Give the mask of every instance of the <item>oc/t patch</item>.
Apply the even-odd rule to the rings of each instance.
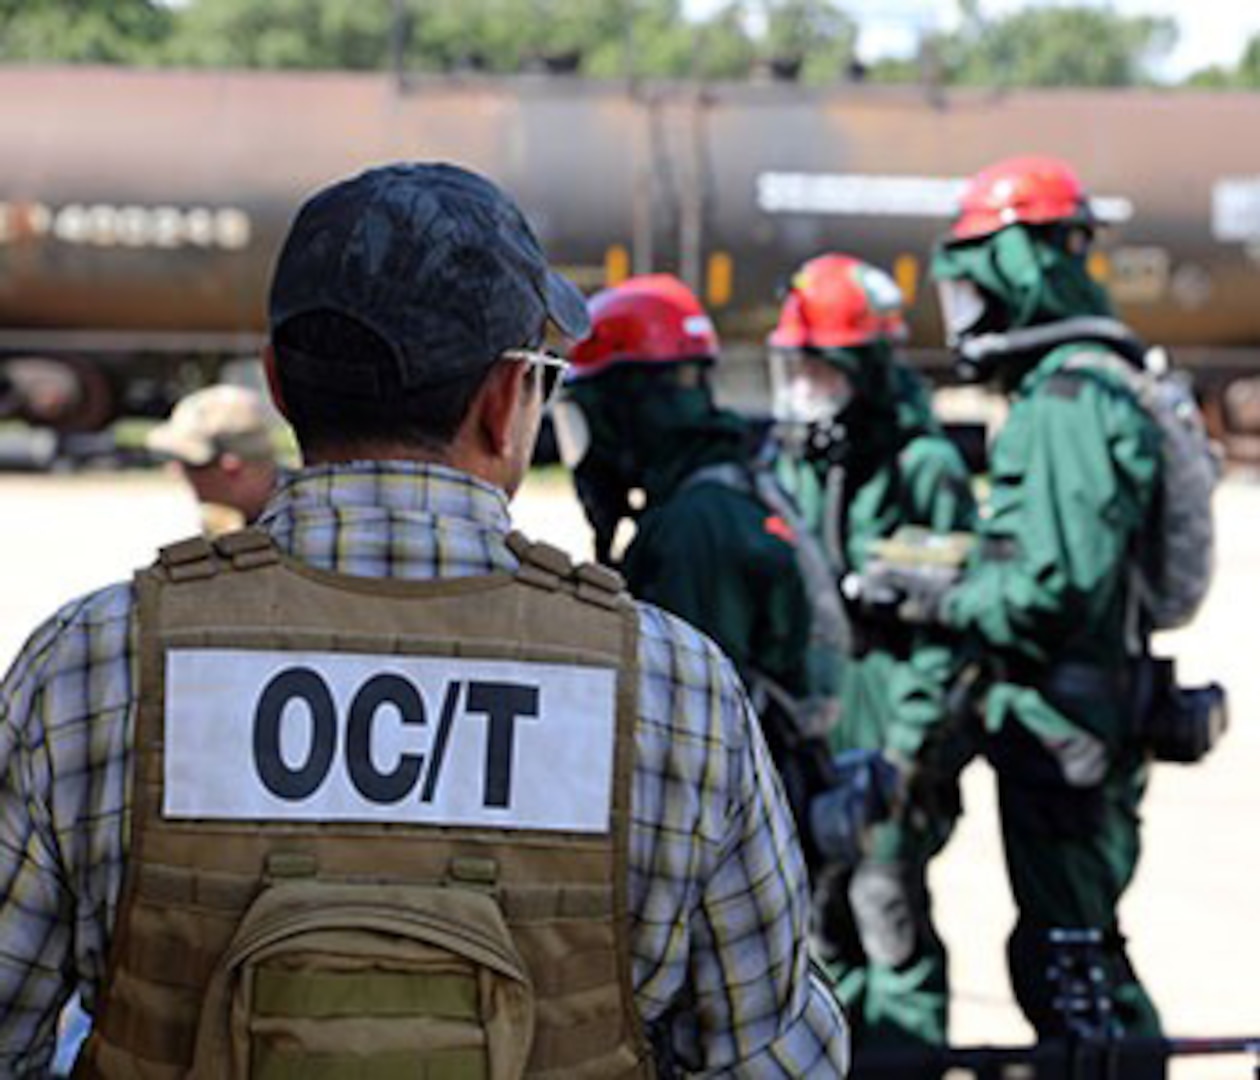
[[[609,829],[615,736],[615,671],[606,668],[466,658],[222,649],[174,649],[166,657],[164,816],[174,819],[387,822],[603,833]]]

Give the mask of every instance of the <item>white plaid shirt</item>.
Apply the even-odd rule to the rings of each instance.
[[[728,661],[697,630],[645,604],[640,609],[641,682],[632,803],[629,892],[636,1003],[645,1022],[667,1019],[678,1063],[689,1070],[761,1077],[826,1077],[846,1073],[849,1035],[835,998],[808,967],[806,879],[791,820],[751,710]],[[89,1009],[101,993],[129,839],[128,799],[136,688],[133,588],[119,583],[67,605],[31,635],[0,690],[0,1076],[42,1071],[51,1057],[57,1012],[78,984]],[[292,475],[277,492],[260,522],[284,551],[315,567],[360,576],[419,579],[469,576],[517,568],[505,544],[510,518],[503,493],[449,468],[399,463],[359,463],[307,469]]]

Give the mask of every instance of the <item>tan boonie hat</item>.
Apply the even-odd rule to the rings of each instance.
[[[246,460],[272,460],[275,455],[264,404],[260,395],[244,387],[219,385],[192,393],[177,403],[169,419],[149,433],[145,444],[151,452],[173,458],[185,464],[196,467],[210,464],[223,454],[229,453]]]

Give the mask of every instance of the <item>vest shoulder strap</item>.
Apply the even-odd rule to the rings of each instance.
[[[283,560],[273,540],[263,529],[248,527],[211,540],[199,535],[163,546],[152,569],[168,584],[207,579],[225,571],[246,571],[276,564]],[[507,547],[521,563],[515,577],[521,582],[549,591],[565,589],[584,602],[611,609],[620,606],[628,597],[624,579],[619,573],[597,563],[586,561],[576,563],[561,549],[545,542],[532,541],[519,531],[512,531],[506,538]]]
[[[509,549],[521,562],[516,575],[518,581],[550,591],[556,591],[564,588],[570,591],[580,600],[603,608],[614,609],[629,601],[624,579],[618,572],[593,562],[574,563],[564,551],[545,542],[531,541],[517,530],[508,534],[506,542]]]
[[[225,570],[247,570],[279,563],[280,555],[268,533],[258,528],[246,527],[211,540],[199,535],[169,544],[159,549],[157,558],[151,570],[156,573],[167,583],[201,580],[212,577]]]

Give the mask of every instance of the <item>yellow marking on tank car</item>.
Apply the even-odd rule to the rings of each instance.
[[[713,252],[708,258],[706,299],[709,307],[722,307],[729,303],[733,297],[734,265],[732,257],[727,252]]]
[[[604,261],[604,274],[606,287],[616,286],[625,280],[630,276],[630,255],[628,250],[623,244],[613,244],[606,249]]]
[[[919,261],[916,256],[909,254],[903,254],[896,257],[893,264],[893,276],[902,294],[905,306],[909,306],[914,303],[917,295],[919,276]]]

